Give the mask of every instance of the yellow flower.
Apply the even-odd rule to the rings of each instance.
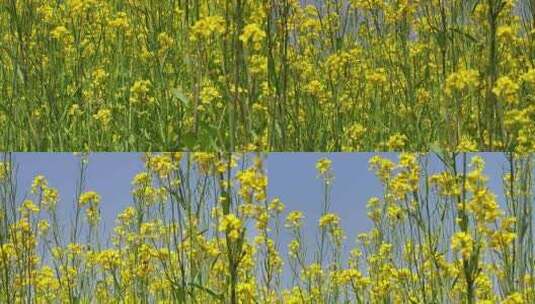
[[[328,226],[337,226],[339,223],[339,219],[338,215],[331,213],[327,213],[320,218],[319,223],[320,228],[322,228],[322,229]]]
[[[56,274],[53,269],[48,266],[44,266],[36,272],[37,277],[36,280],[36,287],[39,293],[40,294],[44,294],[49,299],[54,299],[56,296],[55,292],[60,286],[58,279],[56,278]]]
[[[461,139],[458,145],[457,146],[456,151],[461,152],[473,152],[478,151],[478,147],[477,143],[470,138],[470,136],[466,135],[462,135]]]
[[[389,150],[396,151],[402,150],[405,146],[408,140],[407,136],[403,134],[398,133],[394,133],[396,134],[391,135],[388,140],[386,145]]]
[[[472,254],[473,250],[473,242],[472,238],[469,233],[463,232],[456,232],[452,237],[451,243],[452,249],[459,251],[464,259],[468,259]]]
[[[121,263],[121,257],[117,251],[112,249],[107,249],[109,250],[104,250],[99,253],[97,259],[98,263],[106,270],[112,270],[119,266]]]
[[[209,38],[213,34],[220,34],[224,32],[224,27],[225,21],[223,17],[219,16],[209,16],[199,20],[192,26],[191,31],[192,35],[190,37],[190,41],[196,41]]]
[[[240,187],[239,193],[242,198],[248,202],[251,202],[251,197],[258,201],[262,201],[266,199],[266,191],[268,183],[268,179],[267,176],[258,171],[259,170],[253,167],[245,170],[239,171],[236,175],[236,179],[239,181]]]
[[[375,155],[369,159],[369,165],[371,170],[375,170],[377,175],[383,183],[390,179],[392,171],[395,167],[395,165],[391,160],[384,158],[381,157],[377,155]]]
[[[450,74],[446,80],[445,86],[445,90],[446,94],[451,96],[454,92],[458,92],[463,91],[469,88],[474,88],[478,86],[479,82],[479,72],[475,70],[471,69],[465,69],[461,68],[456,72]]]
[[[236,290],[240,298],[245,303],[253,303],[255,299],[256,291],[256,287],[254,282],[241,282],[236,286]]]
[[[31,187],[32,191],[32,193],[38,193],[36,192],[43,189],[43,188],[47,186],[47,181],[45,177],[41,175],[37,175],[34,179]]]
[[[345,151],[357,151],[361,149],[361,145],[360,140],[361,142],[363,135],[367,132],[367,128],[358,123],[355,123],[347,127],[344,127],[344,135],[348,140],[348,144],[345,145],[342,149]]]
[[[378,8],[382,8],[385,4],[385,2],[381,0],[351,0],[349,1],[351,5],[351,6],[358,9],[369,10],[375,9]]]
[[[350,268],[352,269],[345,269],[338,272],[336,276],[336,280],[339,285],[344,285],[355,282],[362,279],[363,277],[361,273],[361,272],[356,269]]]
[[[248,43],[246,42],[252,41],[254,45],[254,49],[260,49],[260,42],[266,37],[266,33],[255,23],[251,23],[253,24],[249,24],[244,27],[243,32],[239,37],[239,39],[244,43]]]
[[[0,162],[0,182],[5,180],[8,176],[10,171],[10,164],[6,162]]]
[[[428,179],[431,181],[429,182],[439,187],[438,188],[441,196],[454,196],[459,195],[461,190],[458,181],[458,177],[454,176],[448,172],[443,172],[433,175]]]
[[[530,69],[520,77],[521,80],[532,86],[535,86],[535,69],[532,68]]]
[[[514,292],[510,294],[502,301],[502,304],[523,304],[528,302],[525,302],[521,293],[519,292]]]
[[[224,216],[219,225],[219,231],[227,233],[230,239],[235,240],[236,240],[240,237],[241,229],[241,221],[236,215],[232,214],[227,214],[229,215]]]
[[[43,234],[47,232],[50,226],[48,222],[48,221],[43,219],[38,222],[38,228],[39,232]]]
[[[321,176],[325,174],[329,171],[331,167],[332,161],[326,158],[322,158],[316,162],[316,168]]]
[[[290,211],[286,219],[286,227],[289,228],[297,228],[301,227],[303,218],[304,218],[303,213],[300,211]]]
[[[129,27],[129,23],[127,15],[125,12],[118,12],[114,18],[108,22],[109,26],[113,28],[120,29],[126,29]]]
[[[25,200],[22,204],[22,209],[28,212],[33,213],[38,213],[39,211],[39,210],[38,206],[33,203],[33,201],[29,200]]]
[[[170,37],[170,35],[165,32],[163,32],[159,34],[157,38],[160,48],[160,52],[164,52],[171,48],[172,47],[174,43],[174,39]]]
[[[148,94],[150,90],[151,82],[148,80],[139,80],[134,82],[134,83],[130,89],[130,102],[134,104],[140,103],[144,101],[151,103],[154,101],[154,97],[149,97]]]
[[[64,37],[68,35],[69,33],[68,29],[64,26],[57,26],[55,29],[50,32],[51,36],[55,39],[59,40]]]
[[[90,205],[86,210],[86,214],[88,219],[88,223],[91,225],[95,225],[100,219],[100,210],[98,209],[98,205]]]
[[[391,205],[387,207],[387,213],[389,218],[393,221],[400,220],[402,217],[403,213],[402,213],[403,211],[399,206],[395,205]]]
[[[304,91],[313,96],[320,97],[323,92],[325,89],[323,84],[318,80],[314,79],[307,83],[304,88]]]
[[[515,33],[512,27],[510,26],[501,26],[497,28],[496,34],[498,38],[503,39],[507,41],[511,41],[514,39],[515,35]]]
[[[266,72],[267,74],[268,64],[268,60],[266,56],[256,54],[251,56],[250,56],[249,60],[250,64],[250,70],[251,74],[256,75],[265,75]]]
[[[88,191],[90,192],[86,192],[80,195],[79,202],[80,206],[84,206],[90,204],[98,205],[100,203],[100,199],[101,199],[99,194],[93,191]]]
[[[384,68],[379,68],[377,69],[376,69],[372,72],[370,72],[365,75],[366,81],[367,81],[371,84],[376,85],[380,85],[386,83],[387,79],[387,77],[386,72]]]
[[[177,169],[177,165],[173,159],[171,155],[164,153],[158,155],[149,157],[147,164],[148,168],[157,174],[160,178],[164,178],[170,174],[176,169]]]
[[[517,102],[517,98],[516,94],[519,89],[519,85],[512,80],[507,76],[501,76],[496,82],[495,86],[492,90],[493,93],[507,102],[507,103],[512,104]]]
[[[270,210],[275,212],[276,213],[281,213],[283,212],[285,207],[284,205],[279,198],[274,198],[270,203],[268,207],[269,209]]]
[[[313,263],[304,268],[303,272],[303,276],[308,279],[312,278],[316,278],[322,275],[323,274],[323,270],[321,266],[317,263]]]
[[[475,191],[472,198],[467,205],[467,210],[471,212],[475,215],[477,221],[482,224],[494,222],[500,214],[500,210],[495,195],[485,188]]]
[[[134,218],[136,214],[136,210],[132,207],[128,207],[122,211],[117,217],[118,220],[123,224],[127,225],[131,223]]]
[[[490,247],[498,250],[508,246],[516,239],[517,235],[514,231],[515,227],[516,219],[515,217],[506,217],[502,219],[501,224],[499,230],[492,233],[490,237]]]
[[[97,113],[92,116],[105,128],[108,126],[111,119],[112,114],[110,109],[100,109]]]
[[[73,104],[69,109],[68,113],[70,114],[68,115],[75,117],[79,116],[83,113],[80,109],[80,106],[77,104]]]
[[[59,193],[56,189],[49,187],[45,187],[47,188],[43,188],[42,193],[43,194],[42,198],[42,202],[44,206],[48,209],[53,209],[56,205],[59,199]]]
[[[297,257],[300,247],[300,243],[298,240],[294,239],[288,245],[288,252],[289,256],[293,257]]]
[[[494,233],[491,235],[490,243],[490,247],[496,249],[500,249],[504,247],[509,246],[516,238],[516,233],[512,232],[503,231],[499,231]]]
[[[92,73],[92,77],[93,85],[96,87],[104,82],[109,75],[103,68],[96,68]]]
[[[43,3],[42,5],[37,8],[37,12],[43,19],[46,23],[53,21],[54,11],[54,9],[48,4]]]
[[[201,103],[198,107],[199,111],[204,111],[206,107],[211,105],[214,104],[217,108],[221,108],[223,105],[219,99],[222,97],[217,88],[212,85],[209,84],[204,86],[201,90],[200,95],[200,99]],[[217,100],[217,103],[213,102]]]
[[[138,186],[144,186],[150,184],[151,180],[151,177],[149,173],[145,172],[140,172],[142,173],[138,173],[134,178],[132,182],[133,185]]]

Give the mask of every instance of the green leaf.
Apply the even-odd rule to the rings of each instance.
[[[186,105],[188,105],[190,104],[189,100],[185,94],[184,94],[182,89],[180,88],[172,88],[171,91],[172,95]]]
[[[22,71],[18,65],[17,68],[17,75],[20,79],[23,84],[25,81],[24,76],[22,72]]]
[[[193,282],[192,282],[188,285],[195,287],[204,291],[211,295],[213,297],[219,300],[223,300],[224,298],[222,294],[219,294],[207,287],[205,287]]]
[[[442,155],[444,151],[443,150],[439,142],[438,141],[434,141],[436,142],[431,143],[429,149],[432,152],[439,155]]]

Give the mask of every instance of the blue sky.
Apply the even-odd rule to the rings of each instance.
[[[96,191],[102,196],[101,208],[102,223],[105,230],[113,227],[115,216],[131,203],[131,180],[134,175],[143,170],[143,164],[141,160],[141,154],[135,153],[95,153],[90,155],[87,173],[87,183],[85,191]],[[74,203],[76,187],[79,173],[79,157],[71,153],[15,153],[14,159],[18,167],[18,188],[20,196],[31,195],[29,191],[33,180],[36,175],[43,175],[47,178],[49,185],[58,189],[60,194],[60,201],[58,209],[60,220],[68,223],[67,217]]]
[[[332,160],[332,169],[335,177],[332,187],[332,202],[330,211],[340,215],[341,224],[346,234],[345,249],[345,256],[354,247],[356,235],[366,231],[371,227],[371,222],[367,217],[366,205],[370,197],[382,195],[382,186],[374,174],[368,168],[368,160],[378,153],[272,153],[268,155],[266,167],[269,179],[269,192],[272,197],[277,196],[286,204],[287,211],[298,210],[303,211],[305,216],[304,231],[305,240],[310,249],[315,244],[318,221],[321,215],[322,189],[322,181],[318,179],[315,164],[321,157],[326,157]],[[486,162],[485,173],[489,178],[488,185],[503,203],[503,194],[501,183],[505,155],[501,153],[478,153]],[[431,171],[443,170],[440,162],[436,156],[431,156],[429,166]],[[395,160],[399,159],[397,153],[380,153],[380,155]],[[285,252],[287,243],[289,241],[288,236],[284,235],[280,239]]]
[[[347,237],[345,245],[348,250],[353,247],[356,235],[367,230],[371,223],[367,218],[366,203],[371,196],[381,196],[381,185],[373,173],[368,170],[368,160],[375,153],[272,153],[267,156],[266,168],[269,180],[269,198],[279,197],[286,206],[286,212],[293,210],[301,210],[305,214],[304,233],[308,246],[314,244],[317,225],[321,210],[322,194],[322,182],[317,176],[315,164],[318,159],[326,157],[331,159],[335,178],[333,183],[331,211],[340,215],[342,226],[346,232]],[[101,206],[103,230],[109,232],[113,226],[116,215],[131,203],[131,178],[143,169],[140,153],[93,153],[89,158],[86,190],[98,191],[102,198]],[[45,175],[50,185],[60,190],[61,201],[58,209],[60,220],[69,223],[68,217],[74,201],[78,170],[78,157],[70,153],[15,153],[15,160],[18,166],[18,189],[21,200],[29,190],[34,176],[40,174]],[[505,158],[503,153],[480,153],[486,161],[486,173],[489,177],[489,187],[502,198],[501,177]],[[282,234],[281,239],[281,251],[285,252],[289,236]],[[431,167],[439,169],[438,159],[431,157]],[[398,159],[395,153],[381,154],[393,159]],[[103,240],[109,239],[105,236]]]

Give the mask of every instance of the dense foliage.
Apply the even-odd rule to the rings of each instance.
[[[338,151],[393,150],[426,151],[430,149],[534,151],[535,21],[535,3],[530,0],[335,0],[313,1],[281,0],[64,0],[5,0],[0,2],[0,128],[2,135],[0,146],[3,150],[49,150],[174,151],[178,150],[273,151]]]

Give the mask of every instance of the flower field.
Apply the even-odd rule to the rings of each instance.
[[[336,0],[310,1],[284,0],[66,0],[2,0],[0,6],[0,149],[14,151],[215,151],[402,151],[535,151],[535,114],[535,3],[530,0]]]
[[[321,190],[321,212],[312,231],[303,229],[303,222],[308,215],[307,210],[287,210],[283,201],[269,187],[265,154],[195,153],[143,154],[144,169],[131,180],[131,203],[117,215],[114,228],[105,230],[101,222],[101,195],[86,187],[87,174],[92,165],[87,154],[80,154],[74,200],[71,205],[45,176],[36,174],[29,189],[17,189],[17,169],[25,164],[9,153],[4,153],[0,166],[0,302],[5,303],[422,303],[493,303],[516,304],[535,302],[533,228],[533,156],[504,153],[498,187],[503,187],[503,194],[493,192],[485,173],[485,161],[480,155],[463,153],[375,155],[369,157],[369,166],[382,190],[368,200],[366,207],[371,228],[361,233],[353,240],[347,240],[339,215],[331,210],[337,203],[330,194],[338,181],[329,158],[319,158],[314,171]],[[67,219],[57,215],[70,207],[74,216]],[[284,233],[291,237],[284,247],[280,236]],[[317,246],[307,246],[307,239],[317,240]]]
[[[535,0],[0,0],[0,289],[0,304],[111,303],[331,304],[340,303],[375,304],[535,304],[534,180],[535,144]],[[16,152],[78,152],[73,154]],[[271,153],[314,151],[323,153]],[[369,152],[349,154],[327,152]]]

